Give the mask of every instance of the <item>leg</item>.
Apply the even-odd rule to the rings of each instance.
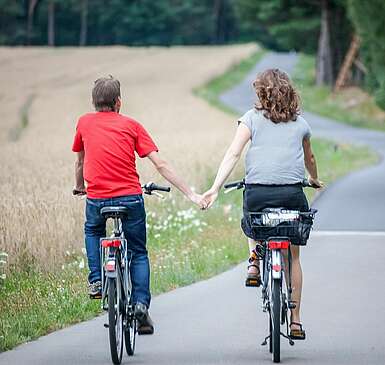
[[[100,238],[105,237],[106,233],[106,223],[104,218],[100,214],[100,202],[94,201],[96,200],[87,199],[86,206],[85,238],[85,242],[89,268],[90,272],[88,279],[89,283],[93,283],[101,280],[100,246]]]
[[[251,274],[258,274],[259,272],[259,260],[253,260],[253,261],[249,263],[252,265],[256,265],[258,268],[251,266],[248,268],[248,273]],[[255,249],[257,242],[254,240],[250,238],[248,238],[249,254],[251,255],[248,257],[253,257],[253,252]]]
[[[149,307],[151,298],[150,291],[150,269],[148,255],[146,247],[146,223],[144,205],[142,196],[136,196],[120,197],[120,203],[130,209],[128,217],[123,220],[123,230],[128,243],[128,248],[132,253],[130,270],[132,285],[132,304],[140,303],[144,304],[147,308]]]
[[[300,262],[300,246],[291,245],[292,260],[292,284],[293,290],[292,295],[292,299],[296,304],[296,308],[291,310],[291,322],[296,322],[300,323],[300,310],[302,287],[302,270]],[[299,329],[299,326],[293,325],[291,329]]]

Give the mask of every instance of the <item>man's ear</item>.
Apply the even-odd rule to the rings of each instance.
[[[115,108],[117,112],[119,112],[121,108],[121,97],[118,97],[115,104]]]

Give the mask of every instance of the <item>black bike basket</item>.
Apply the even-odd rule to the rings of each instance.
[[[290,220],[282,219],[267,219],[268,215],[266,214],[275,214],[278,210],[266,210],[262,212],[249,212],[249,224],[252,230],[254,240],[266,240],[271,237],[285,237],[289,238],[292,244],[304,246],[307,242],[312,228],[314,217],[316,210],[311,210],[308,212],[296,212],[284,211],[290,218]]]

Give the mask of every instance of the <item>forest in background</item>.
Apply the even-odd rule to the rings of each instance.
[[[156,0],[0,0],[0,44],[5,45],[91,46],[108,45],[148,46],[153,45],[169,46],[174,45],[214,45],[254,41],[261,43],[267,48],[280,51],[293,50],[317,55],[317,84],[334,86],[350,46],[356,34],[359,41],[359,56],[349,70],[349,83],[364,86],[374,94],[377,104],[385,110],[385,29],[383,25],[385,18],[385,1],[381,0],[364,1],[358,0]]]

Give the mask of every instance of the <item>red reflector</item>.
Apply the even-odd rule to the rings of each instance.
[[[280,272],[281,270],[281,266],[279,265],[274,265],[272,266],[273,270],[273,271]]]
[[[109,260],[111,261],[106,262],[105,266],[105,270],[108,271],[114,271],[115,269],[115,261],[113,260]]]
[[[269,241],[268,243],[268,247],[270,250],[277,249],[288,249],[290,244],[290,242],[288,241]]]
[[[119,240],[102,240],[102,247],[106,248],[107,247],[120,247],[121,243],[121,241]]]

